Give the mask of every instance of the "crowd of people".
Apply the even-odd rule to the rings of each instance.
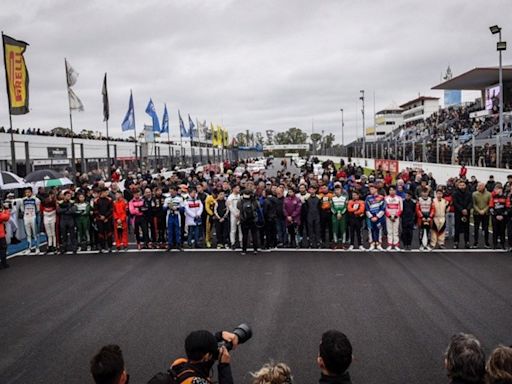
[[[188,335],[185,341],[186,358],[180,358],[171,363],[167,371],[158,373],[148,380],[148,384],[208,384],[215,382],[222,384],[233,384],[230,353],[225,347],[219,347],[219,342],[230,342],[235,349],[238,343],[236,334],[224,331],[213,334],[207,331],[194,331]],[[487,360],[482,345],[476,337],[470,334],[459,333],[452,336],[444,356],[444,367],[451,384],[503,384],[512,383],[512,348],[501,345],[493,350]],[[317,356],[311,356],[312,364],[315,358],[320,377],[319,384],[348,384],[352,382],[349,370],[353,360],[353,347],[348,337],[342,331],[330,330],[322,334]],[[96,384],[128,384],[129,376],[121,349],[118,345],[106,345],[91,360],[90,371]],[[251,374],[253,384],[291,384],[295,381],[291,369],[286,363],[270,361]],[[212,369],[217,361],[217,381],[213,379]]]
[[[66,188],[40,188],[36,193],[28,187],[22,200],[9,195],[2,205],[0,218],[9,228],[0,228],[0,239],[10,232],[16,238],[15,217],[21,216],[30,246],[27,252],[40,253],[39,233],[44,232],[47,238],[45,253],[60,252],[127,250],[129,237],[133,234],[138,249],[177,249],[201,247],[247,251],[251,244],[254,251],[282,248],[330,248],[338,250],[408,250],[417,243],[420,250],[444,249],[448,238],[453,238],[453,248],[459,248],[461,235],[464,248],[477,247],[507,249],[512,246],[512,175],[508,176],[506,183],[496,182],[492,175],[486,183],[477,181],[474,177],[467,179],[467,168],[462,166],[459,174],[442,185],[421,170],[405,169],[396,175],[377,169],[367,177],[361,168],[350,164],[338,166],[328,161],[317,166],[310,163],[295,173],[282,169],[271,178],[264,169],[251,174],[247,171],[237,176],[229,169],[222,172],[177,172],[168,177],[129,173],[122,181],[119,172],[112,173],[113,181],[96,180],[91,183],[85,178]],[[473,241],[470,245],[470,220],[474,222]],[[492,227],[492,244],[490,238],[489,223]],[[415,230],[418,242],[413,242]],[[8,265],[2,255],[2,265]]]
[[[481,106],[474,102],[439,109],[430,116],[404,124],[385,136],[380,138],[376,143],[367,143],[367,153],[376,158],[397,159],[408,161],[419,161],[446,164],[463,163],[484,167],[496,167],[496,143],[495,136],[499,133],[498,114],[494,113],[484,116],[470,117],[471,113],[480,110]],[[510,115],[505,115],[501,146],[501,160],[500,167],[512,168],[512,144],[510,138],[512,131],[512,119]],[[512,105],[505,105],[505,112],[512,111]],[[356,153],[360,151],[361,143],[355,143]],[[473,143],[473,136],[477,142]],[[475,154],[473,158],[473,144]],[[353,156],[358,157],[354,152]]]
[[[85,130],[81,132],[72,132],[67,129],[61,128],[56,128],[49,131],[38,128],[18,129],[12,129],[10,128],[6,129],[2,125],[0,128],[0,133],[6,133],[10,134],[12,132],[13,134],[30,135],[43,136],[60,137],[80,139],[98,140],[102,140],[106,141],[107,137],[100,134]],[[112,137],[108,136],[110,141],[125,142],[135,142],[135,138],[128,138]]]

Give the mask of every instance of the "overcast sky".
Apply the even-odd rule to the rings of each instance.
[[[26,56],[30,77],[30,114],[13,117],[14,127],[37,127],[48,129],[58,126],[69,127],[69,121],[64,66],[65,56],[80,75],[74,90],[85,104],[85,112],[74,112],[74,130],[103,130],[101,88],[104,72],[108,73],[111,110],[110,133],[115,136],[123,135],[120,125],[128,106],[129,90],[133,89],[138,130],[151,119],[143,112],[151,96],[161,117],[166,102],[170,111],[171,134],[177,136],[178,126],[177,110],[181,109],[182,115],[223,124],[233,133],[244,131],[284,130],[295,126],[310,132],[313,118],[315,131],[334,132],[337,142],[341,142],[341,108],[345,109],[345,141],[355,138],[357,125],[361,131],[359,89],[366,89],[368,125],[372,125],[373,95],[375,91],[377,110],[412,99],[418,95],[442,96],[442,92],[429,89],[440,82],[441,74],[450,63],[455,75],[477,66],[497,65],[496,38],[488,30],[489,25],[498,24],[504,27],[503,36],[512,46],[512,26],[508,22],[512,13],[512,0],[349,1],[341,0],[257,0],[252,1],[214,0],[122,1],[18,0],[3,3],[0,21],[4,33],[29,43]],[[0,94],[0,125],[8,126],[6,95],[3,90]],[[504,55],[504,64],[511,64],[510,49]],[[0,76],[0,89],[5,90],[4,76]],[[465,93],[463,99],[474,99],[474,93]]]

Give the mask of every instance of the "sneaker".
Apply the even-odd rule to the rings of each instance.
[[[476,249],[478,246],[479,245],[475,243],[470,247],[472,249]]]
[[[241,254],[242,256],[246,255],[246,252],[242,251]]]
[[[427,251],[432,251],[432,248],[430,246],[426,246],[425,249]]]
[[[486,243],[485,246],[486,249],[490,249],[491,247],[489,243]]]
[[[218,246],[217,244],[217,249],[223,249],[223,246],[219,244]]]
[[[468,249],[470,248],[469,243],[465,243],[465,248]]]
[[[420,245],[419,249],[420,251],[424,251],[425,249],[426,248],[422,245]]]
[[[206,242],[206,248],[211,248],[211,243],[210,242]]]
[[[454,249],[458,249],[459,247],[458,243],[454,243],[453,248]]]
[[[360,245],[359,248],[359,250],[364,251],[365,249],[363,245]]]
[[[380,245],[382,244],[378,244],[376,248],[378,251],[384,251],[384,248]]]
[[[354,250],[354,246],[352,245],[350,245],[348,249],[350,251]]]
[[[393,249],[393,247],[394,246],[390,245],[386,248],[386,251],[392,251]]]
[[[397,244],[394,248],[395,250],[400,252],[402,250]]]
[[[441,244],[440,246],[439,244],[439,249],[444,249],[447,247],[443,244]]]

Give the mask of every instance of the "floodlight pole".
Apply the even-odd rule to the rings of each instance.
[[[361,113],[362,111],[362,117],[363,143],[363,158],[366,158],[366,141],[365,122],[365,98],[364,94],[365,92],[364,90],[360,90],[361,96],[360,95],[360,99],[362,102],[362,108]]]
[[[502,62],[502,50],[498,48],[499,56],[499,85],[500,89],[499,98],[499,134],[497,140],[497,150],[496,154],[497,168],[499,168],[501,163],[501,154],[500,145],[501,137],[503,130],[503,85]],[[501,29],[500,27],[499,36],[499,45],[502,41],[501,38]]]
[[[344,142],[344,112],[343,108],[340,109],[341,113],[341,125],[342,143],[342,153],[346,152],[345,151]]]

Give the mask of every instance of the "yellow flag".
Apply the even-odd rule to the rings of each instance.
[[[224,147],[228,147],[229,143],[229,139],[228,130],[225,128],[224,127],[223,134],[223,145]]]
[[[29,112],[29,89],[28,91],[29,78],[28,73],[23,55],[28,44],[22,41],[16,40],[6,35],[2,34],[4,53],[4,59],[6,75],[10,114],[15,115],[25,114]]]

